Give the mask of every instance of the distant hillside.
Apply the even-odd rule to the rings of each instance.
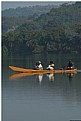
[[[71,26],[74,25],[74,24],[79,22],[80,24],[81,20],[81,2],[76,2],[75,4],[69,5],[68,4],[64,4],[57,8],[52,8],[49,13],[43,14],[38,18],[37,17],[37,22],[39,22],[43,27],[44,25],[44,28],[48,29],[50,26],[50,30],[52,28],[55,28],[55,26],[62,25],[66,26],[64,27],[69,27],[71,24]]]
[[[14,30],[7,33],[5,34],[7,35],[3,36],[3,45],[7,48],[10,53],[12,49],[14,53],[16,52],[21,53],[22,51],[24,52],[39,53],[47,51],[45,52],[52,52],[57,53],[61,52],[66,53],[72,53],[70,52],[80,53],[81,51],[81,2],[77,2],[74,4],[70,5],[64,4],[57,8],[52,8],[49,12],[45,14],[41,14],[38,18],[32,19],[31,19],[28,21],[19,26]]]
[[[30,7],[32,6],[26,7],[22,7],[24,8],[19,7],[15,9],[12,8],[8,9],[2,11],[2,17],[27,17],[35,15],[40,16],[42,14],[49,12],[51,8],[52,9],[54,6],[55,8],[59,6],[54,5],[49,5],[45,6],[35,5],[37,6],[34,6]]]
[[[26,7],[22,7],[24,8],[19,7],[15,9],[10,8],[10,9],[3,10],[2,13],[2,27],[3,33],[4,33],[12,29],[13,29],[13,26],[15,28],[20,25],[24,23],[29,21],[30,20],[38,18],[41,14],[43,14],[48,13],[51,9],[55,7],[56,8],[59,6],[53,5],[42,6],[36,5],[38,6]]]

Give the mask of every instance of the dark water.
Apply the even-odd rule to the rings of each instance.
[[[2,65],[3,72],[2,75],[2,105],[3,103],[2,110],[2,115],[3,121],[64,121],[77,120],[81,120],[81,73],[79,72],[76,74],[72,75],[72,78],[69,78],[69,75],[65,74],[58,74],[52,75],[52,80],[50,77],[51,75],[39,75],[25,76],[21,78],[17,78],[12,80],[9,79],[9,77],[18,72],[14,72],[12,71],[7,67],[10,65],[12,65],[25,68],[34,68],[35,62],[35,61],[39,60],[43,60],[42,61],[45,69],[50,60],[53,60],[55,64],[55,68],[58,69],[65,66],[68,60],[71,59],[74,61],[75,65],[78,69],[81,69],[81,56],[79,55],[56,55],[50,54],[48,55],[30,55],[18,56],[18,55],[14,57],[12,56],[8,57],[8,59],[4,59]]]

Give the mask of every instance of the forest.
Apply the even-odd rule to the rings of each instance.
[[[3,10],[2,11],[2,22],[3,32],[5,33],[9,29],[14,27],[15,28],[19,26],[24,23],[31,21],[32,19],[36,19],[37,18],[42,14],[48,13],[52,8],[56,8],[59,6],[55,5],[49,5],[49,4],[46,6],[42,6],[38,5],[34,6],[24,7],[20,8],[22,7],[19,7],[15,9],[16,8],[11,8]]]
[[[43,52],[52,53],[80,53],[81,51],[81,2],[76,2],[73,4],[63,4],[58,7],[52,7],[49,11],[45,12],[44,12],[39,15],[39,12],[37,15],[37,10],[33,15],[26,17],[27,16],[23,16],[23,19],[19,14],[19,17],[16,17],[16,14],[13,18],[12,16],[7,16],[3,14],[5,16],[2,16],[2,51],[3,55],[6,55],[11,53],[15,54],[16,53],[45,53]],[[40,8],[39,6],[37,9]],[[8,28],[11,27],[10,29]],[[9,17],[9,19],[7,18]],[[39,10],[40,12],[40,9]],[[12,24],[13,23],[15,24]]]

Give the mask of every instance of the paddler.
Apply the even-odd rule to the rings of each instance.
[[[53,61],[50,61],[50,63],[47,68],[47,70],[54,70],[54,65]]]
[[[43,70],[43,67],[41,61],[40,61],[36,62],[36,64],[35,69],[38,70]]]
[[[67,66],[67,69],[74,69],[74,64],[70,59]]]

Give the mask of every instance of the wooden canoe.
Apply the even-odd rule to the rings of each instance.
[[[8,67],[14,71],[20,72],[23,73],[34,73],[32,74],[36,73],[34,74],[40,74],[53,73],[76,73],[77,68],[76,70],[76,68],[71,70],[41,70],[27,69],[22,68],[11,66]]]

